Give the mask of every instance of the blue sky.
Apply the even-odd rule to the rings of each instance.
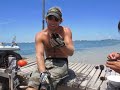
[[[71,29],[73,37],[73,40],[92,40],[111,39],[120,39],[120,35],[117,30],[117,25],[120,19],[120,0],[46,0],[46,5],[45,10],[47,11],[50,7],[55,6],[57,6],[61,8],[63,13],[63,18],[64,20],[62,24],[61,25],[69,27]],[[0,0],[0,42],[11,42],[12,38],[16,35],[17,39],[17,42],[34,42],[34,38],[36,33],[42,30],[42,0]]]

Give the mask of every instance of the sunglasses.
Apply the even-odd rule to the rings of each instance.
[[[57,23],[59,20],[59,19],[52,15],[50,15],[49,17],[48,15],[48,20],[55,20]]]

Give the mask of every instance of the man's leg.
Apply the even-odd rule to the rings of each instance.
[[[40,86],[40,80],[39,82],[40,78],[40,75],[38,71],[38,69],[36,69],[36,70],[32,72],[30,79],[29,77],[28,85],[29,87],[25,90],[38,90],[39,84]]]
[[[52,68],[48,70],[50,72],[52,81],[54,82],[52,83],[55,90],[56,90],[57,86],[58,83],[67,75],[68,71],[68,67],[67,62],[66,62],[62,60],[57,60],[57,62],[54,62],[54,61],[51,63],[49,63],[49,66],[53,66],[52,67]],[[48,65],[47,61],[46,62]],[[48,62],[50,62],[49,60]],[[48,66],[47,64],[46,66]],[[53,65],[51,65],[51,64],[52,64]]]

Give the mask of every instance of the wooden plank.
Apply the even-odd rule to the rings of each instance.
[[[103,80],[103,81],[100,87],[100,90],[106,90],[107,86],[107,84],[108,80]],[[108,69],[109,68],[105,67],[105,78],[111,74],[111,73],[107,71]]]
[[[72,87],[72,84],[75,80],[76,76],[76,72],[71,69],[73,68],[70,68],[69,74],[70,72],[69,76],[70,75],[64,82],[65,82],[67,83],[63,83],[70,87]],[[79,66],[78,67],[83,69],[80,70],[85,69],[83,67],[84,66],[84,67],[88,64],[82,64],[81,65]],[[82,66],[82,67],[80,67],[80,66],[83,65]]]
[[[80,73],[83,69],[84,70],[85,67],[87,67],[87,64],[83,64],[85,65],[83,66],[78,70],[77,69],[76,73]]]
[[[84,68],[80,70],[82,71],[78,70],[81,72],[77,73],[76,74],[76,78],[72,81],[71,85],[73,86],[71,87],[79,88],[79,84],[85,79],[86,75],[83,73],[91,66],[87,64],[82,67],[80,68]]]
[[[81,65],[81,63],[77,63],[74,67],[70,68],[75,71],[75,69]]]
[[[72,87],[79,88],[80,84],[85,80],[88,74],[87,70],[91,67],[91,65],[87,65],[85,69],[84,67],[84,70],[76,76],[76,80],[73,82]]]
[[[87,64],[87,67],[80,73],[84,73],[85,75],[85,72],[92,66],[89,64]]]
[[[100,90],[106,90],[107,86],[107,84],[108,80],[105,79],[101,85],[100,88]],[[105,74],[105,78],[106,77],[110,74],[106,72]]]
[[[90,74],[89,77],[90,75],[90,79],[86,87],[86,89],[89,89],[87,90],[91,89],[93,88],[91,88],[93,84],[94,85],[99,75],[100,71],[100,69],[98,69],[94,68]]]
[[[70,76],[65,80],[69,81],[67,83],[67,85],[72,87],[71,83],[73,82],[76,76],[75,71],[72,70],[72,67],[70,67],[70,72],[69,70],[70,74],[69,73]],[[82,65],[81,63],[79,67],[78,65],[78,69],[82,67],[80,66],[86,65],[82,63]],[[76,65],[75,63],[74,67]],[[71,76],[71,74],[72,74],[72,75]]]
[[[78,64],[79,63],[75,63],[70,66],[68,67],[71,68],[72,68]]]
[[[68,67],[72,66],[74,63],[70,62],[68,63]]]
[[[35,62],[31,62],[26,65],[22,67],[19,68],[21,69],[26,68],[31,66],[31,67],[35,65],[37,65],[37,63]]]
[[[94,72],[93,68],[94,70],[94,65],[93,65],[86,71],[85,75],[86,73],[87,76],[84,81],[80,84],[79,88],[82,90],[86,90],[85,89],[87,85],[90,80],[90,76],[91,76],[93,75],[89,75],[93,70]]]
[[[69,65],[73,64],[73,62],[68,62],[68,66]]]
[[[100,87],[103,81],[101,80],[100,79],[100,78],[105,76],[105,70],[102,70],[102,72],[96,83],[93,85],[93,87],[95,90],[99,90]]]
[[[34,70],[35,69],[37,69],[37,65],[36,64],[28,67],[20,68],[20,71],[26,71],[30,72]]]
[[[93,88],[93,86],[96,82],[98,78],[100,71],[99,69],[98,69],[94,76],[91,80],[89,84],[88,83],[88,88],[91,89],[95,90]]]
[[[84,63],[81,63],[79,66],[74,69],[74,73],[75,72],[85,65]]]
[[[20,69],[17,73],[18,75],[28,78],[30,77],[31,73],[37,69],[37,64],[31,64],[33,65],[29,65],[21,68]]]
[[[102,77],[105,77],[106,74],[106,67],[104,65],[101,66],[100,64],[100,70],[102,71],[100,73],[98,78],[95,84],[93,85],[93,89],[96,90],[100,89],[100,87],[103,81],[103,80],[100,79]],[[102,67],[102,68],[101,68]]]
[[[104,80],[100,87],[100,90],[106,90],[107,86],[107,84],[108,80]]]

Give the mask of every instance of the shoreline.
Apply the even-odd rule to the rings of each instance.
[[[87,50],[75,51],[73,55],[74,56],[69,56],[68,58],[69,62],[72,62],[75,63],[73,62],[80,63],[95,64],[105,64],[105,63],[107,59],[107,55],[112,52],[120,52],[119,47],[120,49],[120,44],[112,46],[99,47],[89,48],[85,49]],[[30,62],[36,61],[36,59],[35,52],[34,54],[28,55],[21,55],[24,57],[29,59],[26,59]]]

